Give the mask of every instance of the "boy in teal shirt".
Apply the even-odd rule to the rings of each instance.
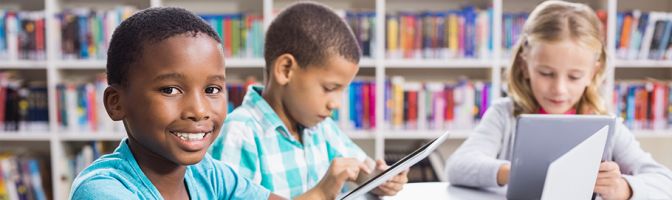
[[[231,166],[243,176],[284,197],[292,198],[308,190],[321,190],[333,194],[332,198],[339,194],[342,188],[325,180],[330,173],[327,168],[336,168],[340,171],[371,172],[374,162],[342,132],[333,120],[328,117],[338,108],[344,90],[356,75],[361,52],[352,32],[343,20],[327,7],[313,3],[298,3],[288,8],[278,15],[267,30],[265,46],[266,76],[265,87],[257,86],[249,87],[241,106],[233,111],[225,122],[221,134],[212,145],[210,152],[215,159],[220,159]],[[406,171],[376,189],[373,194],[382,195],[395,195],[407,181]],[[383,171],[387,166],[384,161],[378,160],[376,168]],[[349,181],[362,180],[353,176]],[[356,173],[361,176],[367,173]]]
[[[208,24],[190,12],[180,8],[151,8],[139,12],[121,23],[114,33],[109,47],[107,65],[108,86],[104,93],[104,105],[109,116],[116,121],[123,121],[128,137],[122,141],[114,153],[101,157],[79,174],[73,183],[70,195],[73,199],[280,199],[277,195],[239,175],[230,167],[215,161],[207,153],[207,149],[220,132],[221,125],[226,117],[225,72],[223,52],[220,39]],[[318,199],[326,195],[311,190],[299,198]],[[339,180],[334,175],[332,180]]]

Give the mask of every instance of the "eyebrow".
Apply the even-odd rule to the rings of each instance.
[[[175,73],[168,73],[166,74],[162,74],[154,78],[155,81],[160,81],[172,79],[176,79],[181,80],[179,79],[184,79],[184,75],[183,74]]]
[[[225,76],[221,75],[211,75],[213,76],[209,76],[208,79],[210,81],[220,81],[225,82],[226,78]]]

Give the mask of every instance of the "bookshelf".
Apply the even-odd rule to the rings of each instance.
[[[468,80],[488,82],[493,89],[489,93],[492,100],[499,98],[501,94],[497,89],[505,85],[502,74],[509,64],[508,49],[502,47],[503,15],[510,13],[523,13],[531,11],[540,1],[514,0],[425,0],[409,2],[402,0],[319,0],[333,8],[343,11],[374,12],[372,37],[377,41],[371,45],[371,55],[361,59],[358,78],[375,84],[375,101],[372,114],[377,120],[375,128],[359,130],[345,129],[346,133],[365,149],[369,155],[375,158],[383,158],[395,144],[406,142],[414,143],[437,137],[443,129],[422,128],[409,130],[389,127],[381,120],[385,118],[385,84],[388,79],[395,76],[402,77],[409,82],[434,81],[453,81],[465,76]],[[97,74],[103,73],[106,63],[104,59],[96,58],[81,60],[63,58],[61,52],[61,28],[57,14],[69,9],[88,8],[95,10],[111,10],[120,5],[141,9],[158,6],[175,6],[187,8],[199,14],[242,13],[261,16],[263,28],[268,26],[277,12],[294,1],[290,0],[208,0],[195,2],[184,0],[113,0],[104,2],[93,0],[10,0],[0,2],[0,9],[10,9],[26,11],[44,11],[46,26],[46,60],[0,59],[0,72],[15,71],[27,79],[46,83],[48,97],[49,129],[45,131],[0,132],[0,150],[4,150],[24,147],[37,148],[40,154],[46,154],[51,168],[45,176],[50,175],[51,182],[42,184],[53,199],[67,199],[71,177],[66,177],[70,167],[68,161],[86,144],[95,141],[114,143],[126,136],[120,130],[107,132],[84,130],[73,131],[62,128],[58,121],[57,87],[65,80],[81,79],[91,82]],[[391,57],[387,55],[386,16],[402,13],[419,13],[425,11],[435,12],[449,10],[459,10],[469,5],[482,10],[489,10],[493,15],[490,28],[493,34],[489,39],[493,45],[486,56],[469,57],[415,58]],[[667,81],[672,80],[672,60],[629,60],[611,56],[607,63],[609,69],[605,88],[613,88],[616,83],[625,80],[642,80],[649,77]],[[617,29],[615,17],[620,12],[636,9],[647,11],[672,12],[672,3],[668,0],[580,0],[596,9],[603,10],[608,14],[607,47],[611,55],[615,55],[617,48],[615,40]],[[642,146],[651,151],[656,159],[671,168],[672,160],[668,157],[672,140],[672,130],[659,130],[632,130],[636,137],[642,141]],[[226,59],[227,75],[230,79],[243,80],[250,76],[262,81],[264,69],[264,58],[232,57]],[[470,128],[454,128],[448,153],[444,154],[444,158],[470,134]],[[610,89],[605,89],[605,96],[611,97],[614,92]],[[339,112],[347,112],[346,101]],[[347,120],[341,120],[341,124],[347,127]]]

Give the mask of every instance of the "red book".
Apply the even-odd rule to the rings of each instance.
[[[418,110],[418,91],[408,91],[408,109],[407,122],[410,128],[417,128]]]
[[[369,100],[370,94],[371,91],[369,90],[368,83],[364,82],[360,82],[362,83],[357,85],[359,85],[361,90],[362,90],[362,93],[361,98],[362,96],[361,102],[363,105],[363,113],[359,113],[363,115],[362,118],[362,127],[366,129],[366,128],[370,128],[370,118],[369,120],[370,112],[369,114],[370,108],[370,104]]]
[[[35,37],[36,45],[36,49],[38,53],[39,56],[40,54],[40,59],[44,58],[41,56],[45,56],[45,35],[44,33],[45,29],[44,22],[44,18],[42,18],[37,20],[36,21],[36,32]]]
[[[96,131],[98,130],[97,124],[96,110],[95,89],[93,85],[89,83],[86,87],[86,99],[88,108],[87,111],[88,120],[90,124],[91,128],[91,130]]]
[[[455,104],[454,99],[454,90],[451,86],[451,88],[446,88],[444,93],[445,95],[445,100],[446,104],[445,111],[445,115],[444,119],[446,122],[450,122],[453,121],[454,117],[454,108]]]
[[[229,17],[225,17],[224,20],[224,24],[223,28],[224,28],[223,34],[225,38],[224,39],[225,46],[224,50],[225,54],[226,57],[230,57],[232,54],[232,19]]]

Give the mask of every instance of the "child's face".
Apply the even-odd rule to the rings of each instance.
[[[599,65],[597,61],[597,53],[592,49],[582,46],[575,42],[567,40],[556,42],[539,42],[531,45],[523,54],[523,58],[527,63],[528,68],[527,73],[535,99],[545,111],[551,114],[562,114],[572,109],[582,96],[587,86],[591,83],[591,79],[595,76],[595,71]]]
[[[129,70],[128,84],[121,93],[124,117],[129,136],[146,149],[177,164],[186,165],[198,163],[204,156],[209,146],[217,136],[226,114],[227,106],[225,91],[225,75],[224,60],[221,47],[214,39],[201,34],[195,37],[182,35],[174,36],[157,43],[145,45],[143,51],[143,55]]]
[[[310,66],[296,70],[296,74],[289,80],[286,91],[282,96],[288,114],[298,123],[306,127],[312,127],[319,123],[331,115],[333,111],[339,108],[342,100],[343,92],[351,82],[358,70],[357,64],[347,60],[341,56],[330,56],[322,66]]]

